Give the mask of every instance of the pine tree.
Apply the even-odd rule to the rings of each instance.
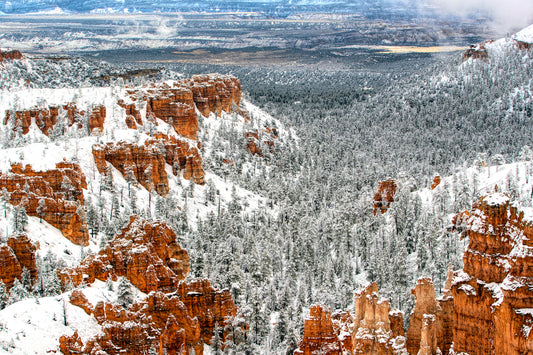
[[[15,280],[10,290],[8,304],[12,304],[18,302],[27,298],[30,296],[30,293],[26,290],[22,284],[19,279],[15,279]]]
[[[129,280],[125,277],[121,277],[120,276],[119,281],[117,288],[117,301],[122,307],[126,308],[133,303],[134,297],[133,289],[131,284]]]
[[[4,309],[8,304],[8,295],[7,288],[2,279],[0,279],[0,310]]]

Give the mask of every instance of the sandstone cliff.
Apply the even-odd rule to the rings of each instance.
[[[19,60],[24,58],[20,51],[16,50],[6,51],[1,51],[0,49],[0,63],[4,61],[5,60]]]
[[[83,206],[83,189],[87,188],[85,176],[77,164],[62,162],[55,165],[56,169],[45,171],[34,171],[31,166],[27,164],[24,168],[19,164],[13,164],[9,173],[0,173],[0,190],[5,189],[8,194],[8,203],[17,206],[22,204],[28,215],[41,218],[60,230],[64,236],[76,244],[86,246],[89,238],[87,227],[83,215],[83,210],[77,207]]]

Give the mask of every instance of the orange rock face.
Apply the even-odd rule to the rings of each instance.
[[[161,354],[203,354],[203,343],[210,343],[216,322],[223,328],[237,315],[237,309],[228,290],[219,291],[213,288],[207,280],[183,281],[189,271],[189,256],[176,242],[176,234],[162,222],[148,222],[132,216],[130,224],[114,237],[98,255],[87,257],[78,268],[65,269],[60,272],[62,283],[71,280],[78,285],[82,280],[93,282],[95,278],[103,280],[108,277],[125,276],[140,290],[150,294],[142,301],[134,304],[125,309],[117,304],[99,302],[95,305],[90,304],[84,294],[79,290],[73,291],[69,301],[94,317],[102,327],[103,335],[83,344],[77,335],[62,337],[60,341],[62,353],[96,353],[99,349],[109,354],[138,354],[147,353],[152,349]]]
[[[320,353],[320,354],[329,355],[336,354],[341,355],[343,352],[342,344],[337,335],[334,331],[330,311],[325,309],[324,305],[312,305],[309,316],[305,319],[304,326],[304,333],[298,349],[293,353],[296,355],[308,355]]]
[[[7,241],[7,245],[0,246],[0,278],[6,285],[8,289],[12,286],[15,279],[20,279],[24,268],[29,270],[32,281],[35,281],[37,277],[36,252],[37,248],[29,239],[27,235],[23,234],[9,237]]]
[[[157,147],[151,146],[137,145],[130,143],[121,142],[117,143],[108,143],[105,145],[98,144],[93,146],[93,155],[98,169],[101,174],[107,173],[107,166],[104,161],[109,162],[126,177],[131,175],[138,182],[149,191],[155,191],[162,196],[166,196],[169,192],[168,179],[165,169],[165,161],[161,152]]]
[[[133,216],[127,226],[118,234],[96,255],[91,255],[84,259],[78,267],[63,269],[59,274],[61,281],[65,284],[69,282],[76,286],[83,282],[92,283],[96,279],[104,281],[109,277],[124,276],[128,278],[132,284],[144,292],[148,292],[157,290],[167,292],[174,291],[180,281],[186,277],[190,269],[188,253],[179,246],[176,241],[176,234],[163,222],[156,222],[152,223]]]
[[[310,315],[305,321],[304,328],[304,334],[299,348],[294,354],[343,354],[347,352],[354,354],[378,354],[382,355],[393,354],[400,354],[405,352],[405,342],[403,326],[403,313],[397,310],[391,310],[387,300],[379,300],[377,283],[372,283],[362,290],[355,293],[355,311],[353,316],[347,311],[337,313],[330,317],[329,312],[325,310],[324,306],[316,305],[311,308]]]
[[[19,60],[24,58],[20,51],[16,50],[6,51],[8,52],[2,52],[0,49],[0,63],[4,61],[5,60]]]
[[[189,314],[194,315],[198,320],[202,330],[201,334],[204,343],[210,343],[216,323],[223,328],[227,321],[227,317],[235,317],[237,313],[237,308],[234,303],[230,293],[228,289],[220,291],[213,288],[210,284],[209,280],[205,279],[200,279],[188,283],[184,282],[180,283],[176,292],[187,308]]]
[[[431,185],[431,189],[433,190],[434,189],[438,186],[440,185],[441,181],[441,177],[439,176],[435,176]]]
[[[397,190],[397,186],[396,182],[392,179],[388,179],[379,183],[374,196],[374,216],[378,211],[382,214],[386,212],[392,202],[394,202],[394,196]]]
[[[453,296],[453,331],[454,351],[472,354],[525,354],[533,352],[533,334],[529,331],[533,325],[533,314],[531,310],[533,303],[533,214],[531,209],[521,209],[509,203],[509,199],[503,194],[496,193],[482,198],[474,205],[464,233],[469,239],[469,244],[463,258],[464,269],[455,273],[451,289]]]
[[[12,164],[12,172],[4,174],[0,173],[0,190],[5,188],[9,195],[8,202],[16,206],[23,204],[28,215],[41,218],[62,231],[63,235],[76,244],[86,246],[89,239],[88,231],[84,219],[78,206],[83,206],[83,189],[87,187],[85,176],[78,165],[66,162],[56,164],[56,169],[39,172],[34,171],[29,164],[23,169],[20,164]]]
[[[155,117],[171,125],[178,134],[190,139],[197,139],[198,121],[196,110],[197,108],[203,116],[207,116],[212,112],[219,115],[223,111],[230,113],[234,104],[238,108],[241,98],[241,85],[239,80],[232,76],[215,74],[193,76],[191,79],[184,79],[176,82],[171,86],[166,83],[157,84],[129,90],[127,92],[132,102],[127,104],[122,99],[118,104],[126,109],[126,122],[129,128],[134,128],[138,125],[142,125],[141,114],[136,104],[144,103],[146,107],[146,117]]]
[[[0,245],[0,279],[4,282],[8,289],[12,286],[15,279],[20,279],[22,272],[22,268],[13,250],[9,246],[5,245]]]
[[[403,325],[397,324],[403,317],[402,313],[395,310],[391,311],[388,300],[379,300],[377,283],[373,283],[355,294],[354,330],[352,334],[353,349],[352,354],[394,354],[394,349],[400,349],[404,347],[403,329]],[[391,327],[391,318],[394,319],[394,328]]]
[[[13,129],[16,130],[20,127],[23,134],[27,134],[33,121],[37,126],[45,135],[49,135],[51,131],[55,126],[62,115],[67,118],[69,127],[75,125],[80,129],[83,127],[81,117],[85,115],[85,111],[79,111],[74,103],[70,103],[60,106],[36,107],[26,110],[21,110],[15,111],[7,110],[4,119],[4,125],[8,125],[13,120]],[[103,126],[106,115],[106,108],[102,105],[94,106],[89,116],[89,127],[92,132],[96,127],[103,131]]]
[[[433,282],[428,278],[423,278],[418,280],[416,285],[412,292],[416,300],[415,307],[411,313],[409,326],[407,334],[407,350],[409,354],[436,354],[438,350],[444,354],[448,354],[452,341],[452,317],[453,301],[447,292],[442,298],[436,299]]]
[[[188,143],[163,134],[156,134],[153,139],[147,140],[144,145],[140,146],[130,143],[121,142],[93,146],[93,156],[98,169],[101,174],[108,174],[106,160],[121,172],[127,180],[129,175],[148,190],[153,190],[165,197],[169,191],[167,174],[165,170],[165,163],[171,164],[175,176],[181,172],[184,178],[202,186],[205,182],[205,174],[202,167],[202,160],[197,147],[190,147]]]

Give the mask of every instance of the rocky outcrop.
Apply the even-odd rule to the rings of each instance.
[[[441,181],[441,177],[439,176],[435,176],[433,180],[430,188],[433,190],[434,189],[438,186],[440,185]]]
[[[464,269],[454,273],[451,289],[453,296],[453,331],[454,351],[472,354],[524,354],[533,352],[533,334],[529,331],[533,325],[533,313],[531,309],[533,302],[533,211],[529,209],[520,209],[515,205],[510,204],[508,196],[497,193],[481,198],[473,207],[463,233],[470,241],[463,257]]]
[[[303,337],[299,348],[294,354],[343,354],[347,352],[354,354],[378,354],[382,355],[393,354],[406,354],[403,324],[403,313],[397,310],[391,310],[387,300],[379,300],[377,283],[373,283],[355,294],[355,311],[353,316],[347,311],[335,313],[332,318],[322,305],[312,306],[309,317],[305,320]]]
[[[475,60],[481,60],[487,62],[489,58],[488,53],[485,47],[485,44],[491,42],[486,42],[479,44],[475,45],[471,45],[469,49],[467,49],[463,55],[463,60],[467,60],[471,58]]]
[[[96,255],[91,255],[84,259],[78,267],[62,269],[58,274],[63,284],[72,283],[75,287],[83,282],[91,283],[98,279],[104,281],[109,277],[126,276],[132,284],[144,292],[157,291],[171,292],[175,290],[179,282],[185,278],[189,272],[190,266],[188,253],[179,246],[176,241],[176,234],[163,222],[151,222],[132,216],[129,224],[119,233]]]
[[[209,74],[205,75],[198,75],[171,83],[160,83],[128,90],[129,102],[121,100],[117,103],[126,110],[126,124],[133,129],[142,124],[140,107],[146,107],[146,118],[158,118],[171,125],[178,134],[190,139],[197,139],[198,119],[196,108],[204,116],[214,113],[220,115],[223,110],[229,114],[234,106],[237,111],[241,98],[241,85],[239,80],[233,76],[216,74]]]
[[[402,313],[396,310],[391,310],[388,300],[379,300],[378,291],[378,287],[376,283],[372,283],[362,290],[355,293],[354,330],[352,336],[353,347],[352,354],[391,354],[402,353],[404,346],[405,340],[403,336],[403,326],[399,326],[398,323],[403,317]],[[394,319],[394,327],[391,327],[391,318]]]
[[[166,196],[169,192],[168,179],[165,169],[165,162],[161,150],[152,145],[138,145],[131,143],[120,142],[116,143],[108,143],[104,145],[100,144],[94,145],[92,149],[95,161],[98,171],[102,174],[108,174],[106,161],[111,163],[116,169],[120,171],[127,181],[133,179],[139,183],[149,191],[155,191],[162,196]]]
[[[16,50],[6,51],[1,51],[0,49],[0,63],[4,61],[5,60],[19,60],[24,58],[20,51]]]
[[[21,164],[12,164],[10,173],[0,174],[0,190],[5,189],[7,201],[14,206],[22,205],[28,215],[41,218],[60,230],[64,236],[76,244],[84,246],[88,245],[89,236],[82,209],[77,207],[83,206],[83,189],[87,188],[85,176],[77,164],[62,162],[56,164],[56,169],[44,171],[34,171],[31,166],[27,164],[23,169]]]
[[[167,164],[171,165],[173,169],[173,173],[177,175],[182,171],[184,179],[191,180],[197,184],[203,185],[205,182],[205,173],[202,167],[202,159],[199,153],[199,148],[195,147],[191,147],[187,142],[179,140],[173,137],[159,133],[154,135],[154,139],[145,141],[145,145],[159,147],[164,153],[164,158]],[[199,143],[196,145],[199,147]]]
[[[229,330],[234,318],[237,314],[237,309],[228,290],[218,290],[213,288],[208,280],[182,281],[189,273],[189,256],[176,242],[176,235],[165,223],[144,221],[137,217],[132,217],[130,223],[103,248],[98,255],[87,257],[78,268],[65,269],[60,272],[60,277],[63,283],[72,281],[76,285],[83,281],[91,283],[96,278],[103,280],[109,277],[125,276],[138,288],[149,295],[143,300],[135,303],[126,308],[112,303],[100,301],[95,305],[91,304],[80,290],[73,291],[70,298],[71,303],[81,308],[88,314],[93,316],[102,327],[103,334],[83,344],[77,335],[61,337],[61,349],[62,353],[95,353],[100,350],[110,354],[141,354],[156,350],[160,354],[203,354],[203,344],[211,341],[216,322],[223,329],[228,329],[222,336],[222,340],[229,336]]]
[[[441,351],[443,355],[448,353],[452,343],[452,334],[453,300],[451,296],[446,290],[442,298],[437,299],[432,281],[428,278],[422,278],[417,281],[415,288],[411,291],[416,300],[414,309],[411,314],[407,336],[407,350],[410,355],[425,354],[437,354]]]
[[[320,353],[326,355],[331,355],[335,354],[342,355],[343,351],[343,346],[337,335],[334,331],[330,311],[326,309],[323,305],[313,305],[310,309],[310,313],[304,322],[304,333],[298,349],[293,353],[296,355],[308,355]]]
[[[163,134],[156,134],[153,139],[146,140],[143,146],[125,142],[101,144],[94,145],[92,151],[98,171],[102,174],[109,174],[106,161],[112,164],[124,177],[128,181],[135,181],[139,183],[149,191],[155,191],[162,196],[166,196],[169,192],[168,177],[165,168],[165,163],[171,165],[175,175],[182,173],[184,178],[202,186],[205,182],[205,174],[202,167],[202,160],[197,147],[190,147],[189,143]]]
[[[37,126],[45,135],[49,135],[51,131],[55,128],[58,121],[64,118],[69,127],[75,125],[80,130],[83,126],[83,117],[87,112],[79,110],[73,102],[58,106],[36,107],[25,110],[7,110],[5,114],[4,125],[12,124],[14,130],[21,129],[22,134],[27,134],[33,121]],[[102,105],[97,105],[91,108],[88,124],[91,132],[97,128],[103,131],[103,126],[106,115],[106,108]],[[60,127],[59,129],[64,129],[64,127]],[[65,132],[59,132],[60,135]]]
[[[379,182],[378,186],[374,195],[374,201],[373,212],[375,216],[379,212],[382,214],[386,212],[392,202],[394,202],[394,196],[396,193],[398,187],[396,183],[393,179],[389,179]]]
[[[180,283],[176,292],[187,308],[189,314],[194,315],[198,320],[200,325],[203,342],[210,343],[213,333],[216,323],[224,329],[223,325],[227,323],[227,317],[235,317],[237,314],[237,308],[234,303],[230,293],[227,289],[221,291],[213,288],[210,284],[209,280],[205,279],[201,279],[193,281]]]
[[[272,128],[265,126],[260,135],[258,130],[249,131],[244,133],[246,141],[246,147],[247,151],[254,155],[263,156],[264,149],[268,149],[270,153],[274,153],[277,141],[279,137],[278,132],[276,128]]]
[[[104,127],[104,123],[106,116],[106,107],[103,105],[100,105],[93,107],[89,116],[89,118],[88,123],[90,132],[92,132],[96,129],[98,129],[100,133],[101,132],[103,131]]]
[[[37,277],[36,252],[37,248],[29,239],[27,235],[23,234],[9,237],[7,241],[7,245],[0,245],[0,280],[2,280],[8,289],[12,286],[15,279],[21,279],[23,270],[25,268],[29,270],[32,281],[35,281]]]

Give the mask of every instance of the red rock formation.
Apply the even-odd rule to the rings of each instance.
[[[159,354],[203,354],[203,344],[212,340],[215,322],[224,328],[237,315],[237,309],[228,290],[219,291],[211,287],[209,280],[183,281],[189,271],[189,263],[188,254],[175,242],[176,236],[171,229],[162,222],[147,222],[133,216],[129,224],[96,256],[88,256],[78,268],[65,269],[60,272],[62,282],[72,280],[75,285],[84,280],[90,283],[96,278],[103,280],[108,277],[125,276],[139,289],[150,294],[143,301],[133,304],[126,309],[116,304],[99,302],[95,305],[91,304],[80,290],[74,290],[69,300],[72,304],[81,308],[88,314],[93,316],[102,327],[104,334],[84,344],[75,336],[61,338],[61,350],[65,353],[78,351],[89,354],[101,350],[109,354],[133,354],[148,353],[149,349],[159,350]]]
[[[496,193],[482,198],[474,205],[464,233],[469,239],[469,244],[463,258],[464,269],[455,273],[451,290],[453,297],[453,331],[454,351],[472,354],[522,354],[533,353],[533,334],[529,331],[533,325],[533,314],[531,310],[533,303],[533,214],[530,208],[521,210],[516,206],[510,204],[508,198],[502,194]]]
[[[154,140],[147,140],[144,145],[153,146],[162,146],[163,150],[165,153],[164,158],[167,164],[171,165],[173,168],[173,172],[176,176],[182,170],[184,179],[191,180],[196,184],[203,185],[205,182],[205,173],[202,167],[202,160],[197,147],[190,147],[188,143],[160,133],[154,136]]]
[[[374,215],[376,215],[378,211],[382,214],[386,212],[392,202],[394,202],[394,196],[397,190],[397,186],[396,182],[392,179],[388,179],[379,183],[374,196]]]
[[[262,155],[262,151],[259,147],[259,139],[257,129],[256,131],[250,132],[245,132],[245,136],[247,143],[246,149],[253,155],[263,156]]]
[[[240,81],[236,78],[231,76],[215,74],[207,74],[203,75],[195,75],[189,82],[193,95],[193,99],[198,109],[204,116],[208,116],[212,112],[220,115],[222,110],[229,113],[233,104],[239,106],[241,98],[241,86]]]
[[[304,333],[298,349],[293,353],[296,355],[308,355],[320,353],[326,355],[339,354],[339,355],[343,354],[343,349],[342,344],[337,335],[333,329],[333,324],[331,318],[330,311],[325,309],[324,305],[313,305],[311,307],[309,316],[305,319],[304,328]]]
[[[32,243],[26,234],[22,233],[15,236],[9,237],[7,241],[8,246],[12,249],[22,269],[26,268],[30,273],[31,278],[34,282],[37,278],[36,252],[38,248]]]
[[[435,176],[431,185],[431,189],[433,190],[434,189],[438,186],[440,185],[441,181],[441,177],[439,176]]]
[[[102,105],[98,105],[98,106],[93,107],[90,115],[89,116],[89,120],[88,122],[90,131],[93,132],[93,130],[98,129],[102,132],[104,127],[104,123],[106,116],[106,107]]]
[[[415,307],[411,314],[409,326],[407,334],[407,352],[412,355],[418,355],[420,350],[424,354],[437,354],[437,349],[444,354],[448,354],[452,341],[452,318],[453,300],[449,297],[449,293],[445,292],[445,296],[437,300],[432,280],[428,278],[423,278],[418,280],[415,288],[411,291],[416,300]]]
[[[118,234],[96,255],[91,255],[84,259],[78,267],[63,269],[59,275],[64,284],[71,282],[75,286],[84,281],[91,284],[96,279],[104,281],[110,276],[125,276],[138,288],[145,293],[156,290],[168,292],[174,291],[180,281],[184,279],[188,273],[190,267],[188,254],[176,242],[176,234],[163,222],[149,222],[133,216],[127,226]]]
[[[93,156],[99,172],[103,174],[108,174],[106,160],[121,172],[126,179],[129,175],[147,189],[156,191],[164,197],[168,192],[168,177],[165,170],[165,162],[172,166],[174,174],[182,172],[184,178],[202,186],[205,182],[205,174],[202,167],[202,160],[196,147],[190,147],[188,143],[163,134],[156,134],[153,139],[147,140],[143,146],[138,146],[131,143],[120,142],[116,144],[93,145]]]
[[[105,145],[98,144],[93,146],[93,156],[99,172],[102,174],[107,173],[105,161],[110,162],[116,169],[120,171],[125,178],[130,175],[145,188],[150,191],[155,191],[162,196],[166,196],[169,192],[168,179],[165,169],[165,162],[161,150],[152,145],[146,146],[123,142],[117,143],[108,143]]]
[[[62,231],[63,235],[76,244],[87,246],[89,237],[88,232],[82,213],[78,206],[83,206],[83,189],[87,187],[85,177],[78,165],[66,162],[56,163],[56,169],[39,172],[34,171],[29,164],[23,169],[20,164],[13,164],[11,173],[4,174],[0,173],[0,190],[5,188],[9,195],[8,203],[16,206],[23,204],[28,215],[41,218]]]
[[[141,115],[136,103],[146,102],[146,117],[156,117],[171,125],[177,133],[187,138],[197,139],[198,123],[196,108],[206,117],[212,112],[219,114],[223,111],[230,113],[233,105],[239,106],[241,98],[241,88],[240,81],[232,76],[213,74],[194,76],[190,79],[177,81],[170,86],[167,82],[128,90],[127,93],[133,103],[126,104],[123,99],[117,103],[126,110],[126,122],[129,128],[133,128],[137,125],[142,125]]]
[[[405,342],[403,324],[403,312],[396,310],[391,310],[387,300],[379,300],[377,283],[372,283],[362,290],[355,293],[355,311],[353,316],[347,311],[335,313],[331,318],[325,310],[324,306],[316,305],[311,308],[310,316],[305,320],[304,335],[300,343],[300,347],[294,354],[343,354],[347,352],[354,354],[378,354],[383,355],[405,354]]]
[[[16,50],[6,51],[8,52],[2,52],[0,49],[0,63],[4,61],[5,60],[19,60],[24,58],[20,51]]]
[[[20,279],[23,271],[21,266],[13,250],[9,246],[5,245],[0,245],[0,278],[6,285],[8,289],[12,286],[15,279]]]
[[[474,59],[482,60],[483,61],[488,62],[488,55],[487,51],[485,47],[485,44],[491,42],[486,42],[476,45],[471,45],[469,49],[467,49],[463,55],[463,60],[467,60],[471,58]]]
[[[193,315],[198,319],[202,332],[202,338],[205,343],[210,343],[216,323],[223,328],[227,322],[229,317],[235,317],[237,314],[237,308],[234,303],[230,293],[228,289],[220,291],[213,288],[210,284],[209,280],[205,279],[201,279],[190,282],[181,282],[176,292],[187,307],[188,313]]]
[[[13,130],[21,128],[23,135],[28,133],[33,120],[37,126],[45,135],[49,135],[51,130],[55,127],[60,117],[65,117],[68,121],[69,126],[76,124],[78,129],[81,129],[83,126],[81,117],[85,115],[85,111],[79,111],[74,103],[69,103],[61,106],[35,107],[30,109],[14,111],[10,110],[6,110],[4,121],[4,125],[8,125],[13,120]],[[93,106],[89,119],[89,127],[92,132],[96,127],[103,131],[103,125],[106,115],[106,111],[105,106],[101,105]]]
[[[521,50],[528,50],[532,48],[533,48],[533,43],[524,42],[524,41],[515,40],[517,47]]]
[[[388,300],[379,300],[377,283],[373,283],[355,294],[354,330],[352,334],[353,349],[352,354],[394,354],[395,349],[402,349],[404,341],[403,336],[403,325],[397,324],[403,317],[402,313],[396,310],[391,311]],[[394,319],[394,328],[391,328],[391,318]]]

